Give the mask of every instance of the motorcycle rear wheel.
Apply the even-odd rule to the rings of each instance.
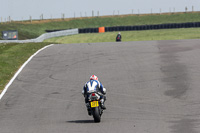
[[[98,107],[94,108],[93,112],[94,110],[93,114],[94,122],[98,123],[99,122],[101,121],[101,116],[99,110],[99,108]]]

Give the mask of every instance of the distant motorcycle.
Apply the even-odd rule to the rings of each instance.
[[[90,109],[89,107],[88,114],[91,116],[92,115],[94,119],[94,122],[100,122],[101,120],[101,116],[103,113],[103,109],[101,107],[100,98],[100,94],[98,92],[94,92],[90,94],[89,94],[88,98],[90,105]]]
[[[116,42],[121,42],[121,37],[122,39],[121,34],[122,33],[119,33],[116,38]]]

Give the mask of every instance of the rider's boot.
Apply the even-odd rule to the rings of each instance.
[[[87,111],[88,111],[88,115],[92,115],[91,114],[90,104],[88,103],[86,103]]]
[[[101,106],[103,110],[107,110],[106,109],[104,102],[104,99],[101,99],[100,102],[101,102]]]

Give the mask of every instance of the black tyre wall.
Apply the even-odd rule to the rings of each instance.
[[[162,24],[149,25],[145,25],[129,26],[119,26],[109,27],[105,27],[105,32],[122,31],[126,31],[143,30],[149,30],[166,29],[183,28],[189,28],[196,27],[200,27],[200,22],[191,22],[187,23],[178,23]],[[82,28],[84,29],[79,29],[79,33],[98,33],[98,28]]]

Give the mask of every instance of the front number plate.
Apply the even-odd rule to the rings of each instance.
[[[91,107],[98,107],[99,106],[98,101],[92,101],[91,103]]]

